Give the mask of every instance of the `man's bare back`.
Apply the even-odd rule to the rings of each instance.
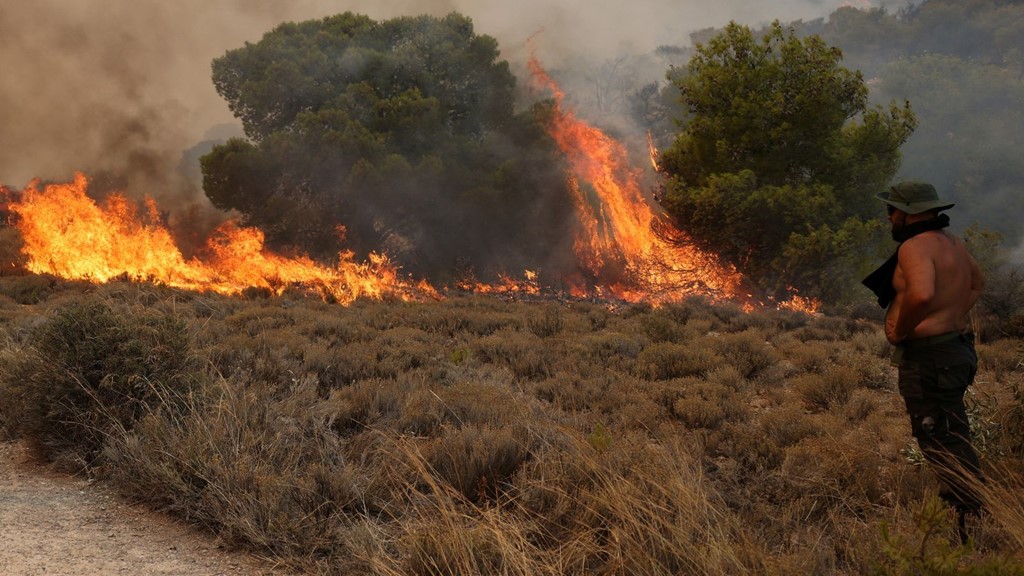
[[[893,279],[896,295],[887,311],[885,332],[888,340],[894,344],[906,339],[920,338],[967,329],[967,314],[980,296],[983,283],[979,267],[960,239],[944,231],[938,230],[922,233],[904,242],[899,249],[898,263]]]

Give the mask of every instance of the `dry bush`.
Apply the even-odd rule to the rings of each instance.
[[[459,517],[455,517],[448,522],[438,525],[432,523],[410,534],[406,539],[408,557],[400,573],[417,576],[443,576],[459,574],[482,574],[506,576],[531,576],[550,572],[537,565],[537,561],[531,558],[527,541],[515,531],[516,526],[503,522],[492,525],[469,518],[458,524]]]
[[[876,394],[865,389],[858,389],[853,391],[849,399],[846,403],[841,412],[846,418],[852,422],[861,422],[867,419],[878,410],[878,402],[876,399]]]
[[[544,341],[533,334],[509,330],[502,330],[475,340],[472,345],[473,354],[483,362],[508,367],[517,377],[527,379],[538,379],[550,375],[556,359],[550,346],[546,345]]]
[[[750,387],[750,383],[740,369],[732,365],[724,365],[711,370],[706,376],[706,380],[712,383],[719,384],[737,392],[744,392]]]
[[[892,347],[886,340],[882,326],[880,324],[876,330],[870,331],[864,331],[853,334],[846,344],[851,346],[856,350],[881,359],[888,361],[892,351]]]
[[[15,427],[14,432],[33,441],[49,456],[67,452],[71,462],[90,465],[110,435],[118,428],[131,429],[133,423],[162,401],[164,388],[186,390],[196,384],[198,365],[193,355],[184,322],[151,309],[118,305],[114,300],[95,300],[73,301],[58,308],[43,322],[36,326],[29,338],[32,345],[8,353],[0,370],[0,404],[6,422]]]
[[[810,323],[791,331],[794,337],[805,342],[813,340],[831,341],[846,340],[856,331],[861,331],[867,329],[860,327],[859,322],[852,319],[830,316],[816,316]]]
[[[580,313],[586,316],[589,326],[592,331],[601,331],[607,328],[611,314],[606,308],[598,306],[588,305],[579,306]]]
[[[350,318],[337,313],[337,311],[326,310],[321,314],[316,314],[313,319],[295,324],[297,332],[309,338],[314,342],[319,342],[330,347],[366,342],[371,340],[377,335],[378,331],[365,325],[354,321]]]
[[[634,429],[647,430],[652,428],[654,424],[665,419],[667,415],[667,411],[663,404],[659,404],[652,395],[652,391],[649,383],[631,375],[618,372],[609,371],[597,375],[589,379],[589,385],[593,391],[590,396],[591,400],[585,409],[590,410],[606,424],[623,430]]]
[[[542,547],[555,547],[560,574],[714,574],[743,572],[756,566],[756,545],[746,540],[740,526],[711,489],[698,464],[681,444],[655,445],[638,435],[612,435],[609,445],[600,449],[572,442],[541,453],[527,466],[517,484],[522,490],[513,502],[541,522],[536,539]]]
[[[457,315],[462,319],[462,327],[461,331],[474,336],[484,336],[492,334],[500,330],[518,330],[522,325],[521,316],[514,311],[509,305],[494,298],[475,296],[458,298],[440,306],[447,308],[448,314]]]
[[[557,305],[547,304],[538,307],[528,316],[526,321],[529,329],[533,334],[540,338],[549,338],[561,333],[565,326],[565,322],[561,311]]]
[[[797,376],[791,382],[791,386],[800,394],[805,406],[810,410],[830,410],[842,408],[850,398],[851,394],[859,386],[859,374],[840,366],[833,366],[818,374],[810,373]]]
[[[531,440],[524,429],[515,427],[500,427],[470,425],[460,427],[442,435],[439,439],[424,447],[424,456],[432,473],[441,481],[447,483],[469,502],[476,504],[495,499],[505,490],[510,479],[531,455]]]
[[[764,473],[777,469],[781,462],[783,454],[782,445],[778,444],[775,439],[767,436],[756,423],[750,422],[736,423],[725,419],[719,427],[709,430],[704,440],[706,453],[720,465],[725,462],[734,462],[726,469],[731,470],[730,474],[718,477],[724,482],[727,497],[732,490],[748,491],[737,487],[746,483],[764,481]],[[730,499],[736,505],[748,499],[744,496]]]
[[[19,304],[26,305],[37,304],[47,299],[61,288],[61,281],[56,277],[45,274],[32,274],[30,275],[0,276],[0,292]]]
[[[691,377],[672,381],[672,392],[675,397],[671,401],[670,414],[690,428],[717,428],[723,421],[743,422],[748,419],[750,410],[748,404],[736,393],[734,388],[720,382]]]
[[[389,425],[398,420],[402,413],[402,406],[408,396],[409,391],[415,389],[415,384],[405,380],[399,382],[391,380],[365,379],[343,387],[333,390],[328,398],[316,407],[316,413],[327,420],[329,428],[340,434],[345,435],[368,428]]]
[[[373,491],[367,489],[355,466],[343,459],[340,439],[321,423],[302,417],[312,393],[304,391],[305,403],[290,397],[289,404],[270,401],[266,392],[253,388],[244,391],[237,383],[225,382],[202,399],[194,398],[189,410],[174,415],[160,409],[143,420],[137,429],[117,437],[107,449],[110,476],[127,492],[218,532],[226,541],[241,543],[262,553],[292,563],[310,562],[325,556],[339,556],[347,553],[339,534],[348,522],[346,517],[384,509],[382,503],[372,501]]]
[[[824,433],[818,421],[798,404],[786,403],[767,412],[760,417],[756,434],[760,434],[763,442],[772,444],[780,449],[797,444],[807,438],[819,435]]]
[[[977,350],[979,365],[979,370],[989,371],[995,381],[1004,381],[1011,373],[1024,373],[1024,341],[1018,340],[1004,339],[977,345]]]
[[[892,535],[912,539],[916,529],[910,513],[935,486],[928,468],[908,465],[899,452],[912,441],[877,324],[770,312],[746,314],[697,299],[656,309],[644,304],[617,309],[586,303],[516,303],[489,297],[458,297],[439,303],[357,302],[349,307],[265,295],[251,301],[119,285],[96,290],[115,310],[166,316],[185,326],[193,352],[210,356],[208,368],[229,378],[201,378],[186,392],[164,386],[133,426],[114,426],[106,439],[104,472],[125,491],[305,572],[324,574],[724,574],[856,574],[888,567],[879,525],[892,519]],[[989,383],[999,366],[983,364],[978,387],[999,393],[979,414],[1005,428],[999,448],[986,456],[986,471],[1004,463],[1016,475],[1020,452],[1008,441],[1021,427],[1020,372],[1003,360],[1001,378]],[[39,320],[21,319],[16,306],[0,317],[6,338],[0,372],[8,373],[30,347]],[[993,547],[1019,551],[1020,502],[1005,495]],[[78,302],[58,288],[46,305]],[[974,554],[961,559],[965,569],[984,562]],[[0,425],[9,427],[6,402],[0,404]],[[1004,486],[1003,476],[992,472],[989,487]],[[983,361],[994,353],[981,345]],[[3,379],[0,396],[12,389]]]
[[[684,342],[697,340],[714,333],[713,328],[716,324],[715,320],[707,318],[694,318],[687,321],[683,327],[680,341]]]
[[[881,504],[885,488],[881,482],[881,471],[887,463],[875,449],[878,443],[876,439],[867,434],[860,432],[841,434],[841,430],[837,430],[840,434],[833,434],[807,437],[785,450],[785,456],[780,469],[789,492],[787,499],[800,504],[804,509],[797,517],[804,521],[809,520],[812,514],[823,515],[831,509],[840,509],[864,519],[872,515],[872,507]]]
[[[837,358],[837,368],[846,370],[854,374],[857,380],[857,386],[877,390],[894,390],[896,381],[896,370],[891,364],[888,358],[880,358],[873,353],[853,350],[846,346]]]
[[[820,373],[833,363],[833,345],[827,342],[815,341],[802,342],[788,335],[783,338],[776,339],[776,344],[786,359],[801,372],[808,373]]]
[[[724,362],[722,358],[705,339],[680,344],[664,342],[651,344],[647,346],[638,354],[634,370],[638,376],[652,380],[663,380],[704,374]]]
[[[740,372],[744,378],[753,378],[776,362],[779,356],[766,340],[764,334],[758,329],[751,328],[740,332],[725,334],[706,340],[711,348],[724,359],[725,364],[732,367]]]
[[[683,327],[673,320],[670,316],[651,311],[651,312],[637,316],[634,320],[639,326],[641,332],[645,335],[653,342],[677,342],[683,339]]]
[[[600,374],[596,371],[586,369],[581,371],[565,372],[559,372],[552,376],[536,383],[532,387],[535,397],[545,402],[552,404],[556,409],[567,412],[577,412],[589,410],[606,394],[610,379],[605,375]]]
[[[574,348],[581,357],[580,362],[592,362],[611,369],[630,370],[640,353],[648,343],[646,339],[637,335],[625,334],[617,332],[602,331],[584,335],[575,343]]]
[[[264,301],[257,303],[253,306],[240,309],[224,320],[227,330],[233,333],[243,333],[251,337],[258,337],[273,329],[293,326],[295,324],[291,311]]]

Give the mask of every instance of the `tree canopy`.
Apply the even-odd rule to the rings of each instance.
[[[412,272],[431,275],[465,258],[477,271],[515,269],[524,261],[542,261],[546,243],[572,211],[568,194],[558,194],[565,182],[552,144],[542,128],[543,106],[515,115],[513,107],[515,80],[492,37],[475,34],[471,20],[461,15],[405,17],[377,22],[365,16],[347,13],[317,20],[279,25],[258,42],[230,51],[213,62],[213,83],[243,125],[247,139],[232,139],[202,158],[205,191],[216,206],[243,212],[246,223],[263,228],[271,244],[295,247],[322,258],[338,254],[337,227],[346,227],[346,244],[360,254],[384,248]]]
[[[663,153],[660,166],[669,178],[662,195],[666,208],[695,239],[734,263],[762,287],[774,292],[792,286],[807,295],[834,297],[856,284],[853,278],[869,264],[862,262],[864,244],[879,236],[878,204],[872,196],[886,186],[900,165],[899,148],[915,129],[915,117],[908,104],[868,108],[868,90],[861,74],[841,67],[842,53],[816,36],[800,38],[776,22],[758,39],[749,28],[732,23],[706,44],[698,45],[685,73],[673,78],[689,114],[672,146]],[[838,264],[823,267],[822,258]]]

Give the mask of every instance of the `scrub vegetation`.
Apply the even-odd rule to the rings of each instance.
[[[41,454],[67,470],[84,471],[116,486],[127,496],[307,574],[1023,574],[1024,494],[1024,342],[994,335],[979,343],[980,373],[968,402],[988,482],[983,488],[989,512],[973,530],[971,545],[960,547],[931,472],[917,456],[874,310],[813,316],[782,310],[746,311],[697,299],[658,308],[587,301],[523,300],[454,295],[437,302],[358,302],[348,307],[327,304],[296,291],[277,297],[230,298],[141,284],[113,283],[98,287],[30,276],[0,278],[0,426],[7,437],[25,439]]]

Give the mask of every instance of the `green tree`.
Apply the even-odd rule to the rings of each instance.
[[[866,86],[861,75],[841,67],[842,53],[815,35],[800,39],[776,22],[758,39],[749,28],[732,23],[705,45],[699,45],[684,74],[675,81],[690,115],[672,146],[663,153],[660,163],[668,178],[662,198],[667,210],[695,239],[733,263],[761,287],[772,293],[793,286],[806,295],[833,300],[851,296],[849,288],[837,293],[820,258],[842,261],[850,256],[829,251],[847,249],[866,258],[875,254],[850,240],[878,242],[882,236],[864,221],[877,218],[880,208],[873,195],[884,188],[900,165],[899,148],[915,128],[915,118],[908,104],[868,108]]]
[[[515,80],[492,37],[474,34],[471,20],[461,15],[406,17],[379,22],[349,12],[319,20],[282,24],[255,43],[230,51],[213,62],[213,83],[243,125],[247,139],[236,139],[216,147],[202,159],[204,190],[217,207],[241,211],[246,224],[261,227],[272,245],[294,247],[324,259],[338,254],[337,227],[345,226],[348,246],[361,256],[372,250],[386,250],[412,272],[435,276],[462,257],[478,270],[514,270],[543,258],[561,219],[571,214],[570,196],[554,193],[565,188],[554,146],[541,127],[543,106],[516,115],[513,108]]]

